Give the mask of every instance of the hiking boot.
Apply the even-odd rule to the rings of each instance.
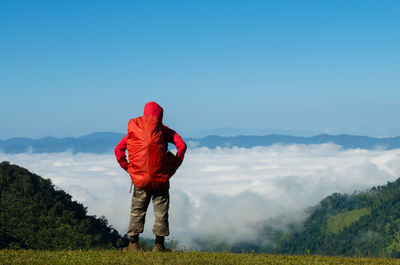
[[[156,243],[155,243],[152,251],[155,252],[171,252],[171,250],[166,248],[165,248],[164,244]]]
[[[140,251],[140,250],[139,246],[137,242],[134,243],[130,242],[128,246],[124,248],[123,249],[124,252],[133,252]]]

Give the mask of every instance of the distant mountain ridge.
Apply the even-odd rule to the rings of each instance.
[[[27,152],[40,153],[53,153],[70,151],[76,153],[107,153],[112,151],[115,146],[124,135],[122,133],[108,132],[96,132],[91,134],[76,138],[70,137],[63,138],[47,137],[36,140],[34,139],[21,137],[4,140],[0,140],[0,151],[14,154]]]
[[[379,149],[388,150],[400,148],[400,137],[377,138],[364,136],[348,135],[331,135],[325,134],[309,137],[303,137],[287,135],[272,134],[263,136],[246,136],[242,135],[226,137],[222,136],[212,135],[201,138],[184,138],[190,148],[206,147],[213,149],[219,147],[235,147],[249,148],[257,146],[270,146],[276,144],[286,145],[295,144],[313,144],[334,143],[346,149],[353,149],[357,148],[364,149]],[[27,152],[40,153],[53,153],[70,151],[74,153],[110,153],[125,134],[113,132],[96,132],[91,134],[76,138],[70,137],[63,138],[47,137],[40,139],[23,138],[23,137],[4,140],[0,140],[0,151],[14,154]]]
[[[343,148],[350,149],[358,148],[363,149],[383,149],[387,150],[400,148],[400,137],[378,138],[364,136],[346,135],[345,134],[339,135],[331,135],[325,134],[309,137],[303,137],[286,135],[270,134],[272,135],[260,136],[241,136],[241,135],[233,137],[209,136],[199,139],[187,139],[192,146],[201,147],[216,148],[217,146],[224,147],[243,147],[248,148],[256,146],[270,146],[276,144],[288,145],[291,144],[314,144],[333,143],[342,146]]]

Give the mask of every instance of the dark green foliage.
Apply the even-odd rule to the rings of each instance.
[[[302,228],[292,232],[287,238],[281,241],[279,246],[275,251],[282,253],[294,253],[303,254],[308,251],[313,254],[357,256],[387,256],[400,258],[400,178],[393,183],[389,183],[385,186],[375,187],[368,191],[351,195],[334,194],[326,198],[317,206],[311,209],[311,213],[307,220],[303,224]],[[338,218],[347,218],[347,222],[338,222]]]
[[[103,217],[88,216],[85,207],[75,201],[72,201],[70,195],[61,190],[56,190],[50,180],[31,173],[27,170],[15,165],[11,165],[7,162],[1,162],[0,167],[0,248],[21,249],[45,249],[50,250],[73,249],[106,248],[118,247],[127,243],[127,238],[122,238],[117,231],[107,224],[107,220]]]

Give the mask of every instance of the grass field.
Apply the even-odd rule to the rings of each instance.
[[[149,252],[127,253],[118,251],[42,251],[22,250],[18,251],[4,250],[0,250],[0,264],[86,264],[168,264],[256,264],[324,264],[400,264],[400,260],[381,258],[352,258],[336,257],[316,256],[312,255],[300,256],[268,255],[262,254],[242,254],[220,253],[190,252],[155,253]]]

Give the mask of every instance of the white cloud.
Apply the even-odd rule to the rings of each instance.
[[[394,181],[400,174],[400,149],[387,151],[377,150],[344,150],[339,146],[330,144],[320,145],[300,145],[245,148],[219,148],[212,150],[201,148],[188,150],[185,161],[181,168],[171,180],[171,204],[170,215],[171,237],[190,245],[190,237],[216,235],[222,239],[233,240],[253,238],[256,230],[252,229],[263,221],[283,215],[298,219],[300,210],[316,204],[325,197],[335,192],[351,192],[366,189],[375,185],[384,185],[388,181]],[[56,186],[62,188],[87,207],[89,214],[105,215],[111,224],[123,234],[126,230],[129,219],[129,211],[131,196],[128,192],[130,185],[130,178],[118,165],[113,155],[79,154],[64,153],[54,154],[38,154],[30,153],[13,155],[0,153],[0,161],[6,160],[24,167],[46,178],[50,178]],[[151,236],[153,213],[149,210],[144,236]]]

